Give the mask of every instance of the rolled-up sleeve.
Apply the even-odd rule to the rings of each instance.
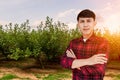
[[[72,40],[69,45],[61,58],[61,65],[65,68],[71,69],[72,63],[74,60],[74,58],[67,57],[66,52],[68,50],[72,49]]]

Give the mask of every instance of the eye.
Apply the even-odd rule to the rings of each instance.
[[[90,18],[89,20],[88,18],[87,22],[91,22]]]
[[[84,20],[80,20],[80,23],[84,23],[85,21]]]

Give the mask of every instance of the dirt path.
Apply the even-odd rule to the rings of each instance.
[[[19,77],[22,78],[29,78],[33,80],[38,80],[33,74],[28,72],[24,72],[23,70],[16,68],[2,68],[4,67],[0,68],[0,70],[2,73],[0,75],[1,78],[4,74],[14,74]]]
[[[104,80],[115,80],[114,76],[120,75],[120,70],[114,69],[108,69],[106,72]],[[118,80],[118,79],[117,78],[117,80]]]
[[[34,75],[36,74],[45,74],[43,76],[41,75],[41,78],[49,75],[49,73],[57,73],[57,71],[55,70],[50,69],[52,70],[46,70],[36,69],[22,70],[18,68],[10,68],[0,67],[0,77],[1,77],[6,74],[14,74],[19,77],[18,79],[17,78],[12,80],[16,80],[21,80],[19,78],[28,78],[32,80],[41,80],[43,79],[39,79]],[[120,74],[120,71],[116,70],[109,69],[106,71],[106,75],[104,79],[105,80],[114,80],[113,77],[114,76]],[[64,79],[67,80],[72,80],[68,78],[69,79]]]

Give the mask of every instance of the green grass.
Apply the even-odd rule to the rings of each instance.
[[[115,76],[114,80],[120,80],[120,74],[119,74]]]
[[[59,73],[55,74],[50,74],[46,77],[43,78],[43,80],[63,80],[63,78],[70,78],[72,77],[68,74]]]
[[[62,80],[67,78],[71,78],[71,71],[66,69],[61,69],[63,70],[57,70],[57,72],[47,74],[49,75],[47,76],[46,77],[44,73],[42,74],[33,74],[37,77],[36,78],[44,80]]]
[[[20,80],[32,80],[29,78],[20,78]]]
[[[0,79],[1,80],[11,80],[15,78],[17,78],[21,80],[32,80],[29,78],[20,78],[17,76],[13,74],[6,74],[1,78]]]
[[[42,75],[43,74],[33,74],[37,77],[35,78],[39,78],[40,79]]]
[[[44,80],[62,80],[71,79],[72,77],[71,78],[72,71],[67,69],[61,68],[57,68],[59,69],[54,69],[54,71],[46,73],[42,72],[44,73],[40,72],[42,73],[34,72],[33,70],[33,75],[39,80],[39,79]],[[7,74],[4,73],[0,71],[0,73],[2,73],[4,74],[2,78],[0,78],[0,80],[10,80],[14,79],[27,80],[31,80],[31,78],[27,77],[29,78],[22,77],[24,78],[21,78],[11,73]],[[109,68],[118,69],[119,71],[120,67],[119,64],[120,66],[120,62],[118,61],[110,61],[107,65],[109,71]],[[120,80],[120,74],[118,73],[116,73],[114,74],[110,72],[110,73],[105,76],[111,77],[113,80]],[[18,64],[20,63],[18,63],[16,61],[16,65],[13,66],[17,66],[17,67],[21,69],[20,67],[22,66]],[[9,65],[6,67],[9,67],[11,65],[11,68],[13,64],[10,64],[13,62],[10,63],[5,65]],[[26,64],[25,65],[26,67]],[[31,72],[32,74],[32,71]]]
[[[0,80],[11,80],[15,78],[19,78],[15,75],[9,74],[4,75],[1,79],[0,77]]]

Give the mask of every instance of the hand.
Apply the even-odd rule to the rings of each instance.
[[[87,59],[88,65],[101,64],[107,63],[107,59],[108,60],[105,56],[107,55],[105,54],[98,54],[96,55],[95,55]]]
[[[69,50],[66,51],[67,55],[66,53],[67,57],[76,58],[76,57],[73,51],[72,50],[71,48],[69,52]]]
[[[66,51],[67,55],[67,57],[75,58],[76,60],[76,57],[73,51],[72,50],[71,48],[69,52],[69,50]],[[80,70],[80,68],[76,68],[79,70]]]

